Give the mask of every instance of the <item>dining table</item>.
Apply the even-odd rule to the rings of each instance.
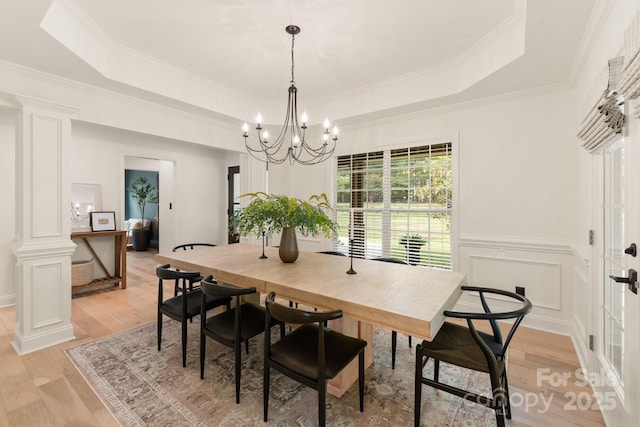
[[[160,264],[168,264],[182,270],[198,271],[203,276],[212,275],[216,281],[243,287],[255,287],[257,291],[263,294],[274,292],[278,299],[291,301],[320,310],[341,309],[344,317],[332,322],[330,327],[347,334],[365,339],[368,343],[365,354],[365,363],[368,367],[373,361],[373,326],[399,332],[424,340],[432,340],[444,322],[443,312],[454,307],[462,292],[461,287],[466,284],[466,274],[454,271],[401,264],[377,262],[369,259],[343,257],[321,253],[301,251],[296,261],[291,263],[283,263],[278,256],[278,247],[264,247],[265,258],[261,258],[264,249],[258,245],[237,243],[190,250],[155,254],[155,260]],[[357,360],[341,374],[329,382],[327,391],[339,397],[357,380]]]

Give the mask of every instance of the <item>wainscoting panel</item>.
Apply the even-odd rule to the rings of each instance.
[[[458,247],[459,264],[455,269],[467,273],[469,285],[497,288],[515,292],[516,286],[525,288],[525,296],[533,303],[533,310],[525,319],[524,324],[532,327],[568,335],[575,332],[574,289],[576,254],[571,245],[556,241],[532,240],[485,236],[465,236],[460,238]],[[481,310],[477,297],[465,295],[460,301],[460,309]],[[495,298],[492,306],[495,310],[508,309],[514,305]]]
[[[561,280],[561,265],[556,263],[494,257],[471,255],[469,259],[469,282],[480,287],[484,285],[509,291],[515,291],[517,286],[524,287],[526,295],[535,307],[542,307],[557,310],[561,310],[561,296],[560,292]]]

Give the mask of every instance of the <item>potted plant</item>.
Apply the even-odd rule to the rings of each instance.
[[[228,243],[231,244],[235,243],[239,243],[240,234],[238,230],[238,224],[240,217],[241,210],[234,210],[233,214],[229,217],[228,230]]]
[[[420,255],[421,247],[425,245],[426,241],[421,234],[406,234],[400,239],[399,243],[404,246],[405,246],[407,254],[407,260],[411,265],[415,265],[420,263],[421,257]]]
[[[145,208],[148,203],[154,204],[158,203],[158,198],[155,188],[145,176],[139,176],[129,186],[128,191],[135,200],[139,208],[141,216],[141,222],[139,226],[135,226],[131,231],[131,241],[133,248],[137,251],[144,251],[149,247],[151,234],[149,225],[145,227]]]
[[[250,203],[243,209],[238,222],[238,231],[244,236],[250,233],[256,233],[260,236],[264,233],[274,233],[282,232],[279,253],[282,262],[294,262],[298,256],[296,230],[305,236],[310,235],[314,236],[321,233],[327,237],[335,235],[338,227],[336,222],[329,217],[328,213],[331,209],[326,194],[312,195],[308,201],[282,195],[270,195],[263,192],[245,194],[241,197],[252,197]]]

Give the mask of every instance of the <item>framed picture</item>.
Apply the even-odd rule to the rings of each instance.
[[[90,225],[92,231],[111,231],[116,229],[115,224],[115,211],[97,211],[95,212],[90,212]]]

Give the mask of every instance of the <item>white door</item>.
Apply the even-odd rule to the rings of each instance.
[[[633,271],[640,271],[640,255],[632,256],[632,243],[640,245],[640,162],[639,120],[630,118],[626,136],[621,138],[606,149],[602,156],[603,164],[603,179],[601,211],[602,225],[601,266],[594,297],[596,312],[595,320],[596,344],[590,379],[594,387],[595,399],[600,405],[608,425],[624,427],[638,424],[640,397],[639,391],[640,373],[638,366],[640,362],[640,334],[638,330],[640,323],[640,295],[634,293],[635,287],[625,282]]]

